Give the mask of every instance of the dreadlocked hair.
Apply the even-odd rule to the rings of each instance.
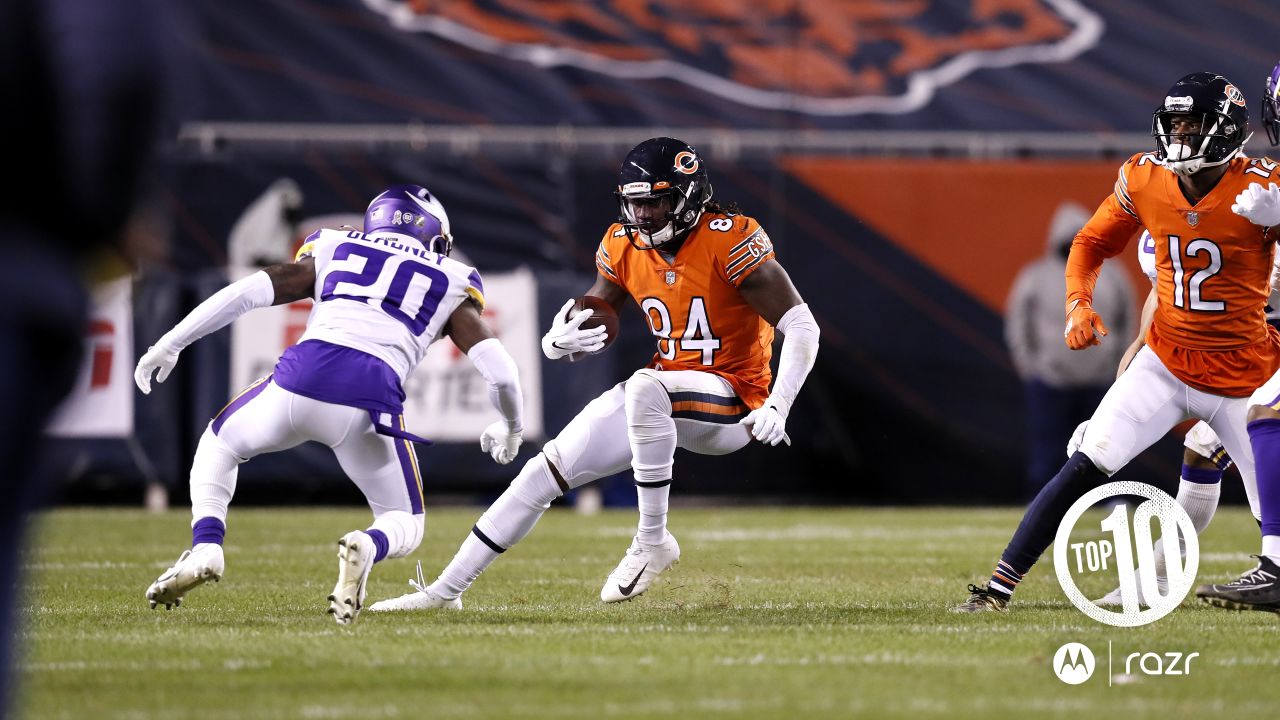
[[[731,216],[744,214],[736,201],[731,201],[726,205],[722,205],[717,199],[710,199],[703,205],[706,212]]]

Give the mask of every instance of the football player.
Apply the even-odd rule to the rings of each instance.
[[[819,341],[818,324],[776,258],[770,238],[755,220],[714,200],[705,162],[695,149],[676,139],[661,137],[640,142],[623,160],[616,193],[620,217],[605,233],[595,256],[598,277],[588,292],[620,309],[629,299],[640,306],[658,346],[651,363],[594,400],[526,465],[503,495],[482,515],[456,555],[432,585],[411,581],[417,592],[372,604],[371,611],[462,607],[459,597],[495,558],[527,535],[554,498],[594,480],[631,467],[638,490],[639,529],[622,559],[604,583],[600,596],[607,603],[639,597],[680,557],[680,547],[666,525],[675,448],[719,456],[743,448],[752,438],[772,446],[786,441],[785,424],[792,404],[815,360]],[[590,309],[568,316],[571,300],[561,308],[541,345],[551,360],[604,347],[604,328],[581,329]],[[777,377],[770,390],[770,357],[775,328],[784,334]]]
[[[480,316],[485,303],[479,272],[448,257],[453,243],[448,217],[441,203],[421,185],[395,185],[375,197],[364,214],[364,231],[323,229],[308,237],[292,263],[274,265],[228,286],[202,303],[151,347],[138,363],[134,379],[146,394],[154,372],[158,383],[168,378],[182,349],[252,309],[312,298],[316,300],[301,341],[284,352],[271,374],[245,389],[214,417],[200,440],[191,472],[193,545],[145,591],[150,605],[178,606],[186,593],[210,580],[219,580],[224,572],[223,542],[228,505],[234,492],[239,464],[257,455],[287,449],[312,439],[331,447],[344,471],[364,494],[375,517],[369,529],[348,531],[338,542],[339,574],[328,608],[340,625],[355,622],[363,606],[367,576],[376,561],[408,555],[419,545],[425,525],[421,478],[411,441],[424,441],[406,431],[403,418],[404,382],[436,339],[447,335],[487,379],[492,401],[503,417],[483,431],[480,447],[501,464],[514,459],[522,440],[522,395],[514,361]]]
[[[1208,423],[1199,420],[1187,433],[1184,439],[1183,461],[1176,501],[1186,510],[1197,533],[1203,532],[1212,520],[1219,502],[1222,475],[1233,462]],[[1143,306],[1138,333],[1118,364],[1117,378],[1123,374],[1134,357],[1145,346],[1144,337],[1152,321],[1158,299],[1156,291],[1157,276],[1155,260],[1155,241],[1145,229],[1137,244],[1139,265],[1153,286]],[[1155,550],[1158,590],[1163,595],[1167,589],[1167,577],[1163,560],[1164,544],[1156,543]],[[1067,446],[1068,459],[1079,449],[1088,425],[1087,420],[1078,426]],[[1103,607],[1122,605],[1121,589],[1117,588],[1094,602]],[[1255,517],[1258,513],[1256,486],[1246,483],[1246,494]],[[1138,586],[1138,602],[1140,606],[1150,605]]]
[[[1193,416],[1211,425],[1248,484],[1254,482],[1254,459],[1245,420],[1250,394],[1280,367],[1280,334],[1265,321],[1275,238],[1269,237],[1269,193],[1258,184],[1276,180],[1276,163],[1241,156],[1249,134],[1246,102],[1240,90],[1220,75],[1200,71],[1176,81],[1153,116],[1152,129],[1157,151],[1136,154],[1121,166],[1115,187],[1074,241],[1068,262],[1065,342],[1075,350],[1099,344],[1107,329],[1089,301],[1101,262],[1120,253],[1141,227],[1154,237],[1158,300],[1144,346],[1100,403],[1083,436],[1080,448],[1034,499],[985,587],[970,585],[970,598],[954,609],[963,612],[1003,611],[1021,580],[1051,542],[1068,507],[1183,420]],[[1259,495],[1265,524],[1267,497]],[[1280,214],[1280,189],[1276,189],[1276,209]]]
[[[1257,467],[1257,487],[1261,513],[1262,546],[1257,565],[1232,582],[1199,586],[1195,594],[1211,604],[1231,609],[1280,612],[1280,482],[1280,375],[1272,378],[1251,397],[1248,415],[1248,429]],[[1242,193],[1233,209],[1249,213],[1254,221],[1271,227],[1280,224],[1280,189],[1272,182],[1264,189],[1260,185]],[[1280,64],[1276,64],[1268,78],[1261,107],[1263,125],[1272,146],[1280,145]]]
[[[1190,429],[1184,440],[1183,467],[1176,501],[1187,511],[1197,533],[1203,532],[1215,514],[1220,494],[1220,483],[1223,472],[1233,463],[1213,431],[1204,421],[1199,421]],[[1121,374],[1144,343],[1145,333],[1151,322],[1157,300],[1156,286],[1155,243],[1149,232],[1144,230],[1138,242],[1137,252],[1140,266],[1152,284],[1152,289],[1144,305],[1139,333],[1121,360],[1117,375]],[[1267,81],[1261,107],[1262,122],[1272,146],[1280,145],[1280,115],[1276,111],[1277,81],[1280,77],[1280,64],[1276,65]],[[1267,320],[1273,326],[1280,322],[1280,253],[1276,254],[1271,277],[1271,294],[1267,308]],[[1168,586],[1163,567],[1163,546],[1161,542],[1155,548],[1159,592],[1163,594]],[[1246,483],[1246,495],[1255,518],[1261,522],[1256,483]],[[1088,421],[1080,423],[1067,447],[1068,458],[1078,449]],[[1094,603],[1103,606],[1119,606],[1122,600],[1118,588]],[[1141,606],[1149,606],[1139,586],[1138,601]]]

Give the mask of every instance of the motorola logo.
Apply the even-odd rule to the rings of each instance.
[[[1095,658],[1091,650],[1081,643],[1069,642],[1060,647],[1053,656],[1052,667],[1054,672],[1059,679],[1066,684],[1077,685],[1087,681],[1093,674],[1095,667]]]

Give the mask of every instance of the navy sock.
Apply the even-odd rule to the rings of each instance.
[[[380,562],[387,556],[389,549],[389,541],[383,531],[376,529],[370,529],[365,532],[373,541],[375,545],[376,551],[374,562]]]
[[[1003,571],[1005,583],[1013,581],[1015,585],[1026,574],[1052,542],[1066,510],[1086,493],[1102,484],[1107,478],[1084,453],[1076,452],[1066,463],[1054,478],[1044,486],[1031,503],[997,566],[997,572]]]
[[[211,543],[222,545],[224,541],[225,531],[225,525],[223,521],[214,517],[202,517],[192,527],[192,546],[203,543]]]
[[[1262,515],[1261,528],[1263,536],[1280,535],[1280,419],[1261,419],[1248,423],[1247,427],[1254,454],[1258,491],[1259,503]]]

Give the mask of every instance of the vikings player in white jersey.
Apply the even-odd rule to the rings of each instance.
[[[316,300],[301,341],[284,352],[272,373],[241,392],[213,419],[200,440],[191,472],[193,545],[145,591],[150,605],[178,606],[187,592],[224,574],[223,540],[228,506],[235,488],[238,465],[259,454],[289,449],[311,439],[331,447],[345,472],[366,497],[375,519],[369,529],[348,531],[338,542],[339,574],[328,608],[340,625],[355,622],[363,606],[367,577],[375,562],[408,555],[421,541],[425,522],[421,478],[411,441],[426,442],[404,430],[402,385],[436,339],[447,335],[486,378],[492,402],[503,417],[483,432],[480,447],[501,464],[512,462],[521,444],[523,400],[514,362],[481,317],[485,299],[479,272],[448,257],[453,242],[445,209],[424,187],[397,184],[376,197],[365,212],[364,231],[321,230],[308,237],[293,263],[271,266],[216,292],[161,338],[139,361],[134,380],[148,394],[153,372],[158,383],[167,379],[182,349],[252,309],[312,298]]]

